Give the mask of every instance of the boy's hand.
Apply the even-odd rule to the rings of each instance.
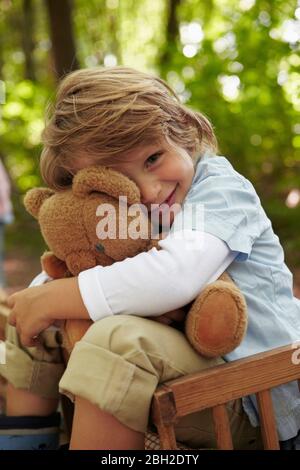
[[[38,341],[37,337],[40,333],[58,320],[72,319],[90,319],[89,315],[83,303],[79,290],[77,278],[70,278],[66,279],[56,280],[43,285],[28,288],[12,295],[7,299],[8,307],[12,309],[8,320],[9,324],[16,327],[20,340],[23,345],[28,347],[37,345]]]
[[[8,306],[11,310],[8,320],[9,324],[16,327],[18,333],[22,344],[27,347],[36,346],[38,343],[38,335],[56,320],[49,315],[49,310],[51,310],[51,305],[46,305],[47,292],[46,285],[31,287],[11,295],[7,300]]]
[[[159,316],[153,317],[148,317],[155,321],[168,325],[170,325],[175,322],[180,323],[184,321],[186,314],[186,310],[185,312],[184,308],[179,308]]]

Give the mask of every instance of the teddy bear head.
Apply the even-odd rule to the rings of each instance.
[[[94,166],[79,171],[74,177],[72,187],[65,190],[56,191],[46,188],[35,188],[28,191],[24,199],[24,204],[28,212],[38,220],[43,237],[51,252],[43,255],[42,260],[43,267],[49,275],[55,278],[71,275],[77,275],[83,270],[91,268],[97,265],[107,266],[147,250],[156,245],[150,240],[151,232],[151,225],[147,214],[141,204],[140,192],[135,183],[122,174],[110,168],[99,166]]]

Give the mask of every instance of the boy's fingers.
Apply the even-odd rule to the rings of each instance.
[[[14,307],[15,301],[15,295],[13,294],[6,299],[6,304],[8,308],[12,309]]]
[[[164,315],[164,316],[172,321],[179,322],[183,321],[186,315],[185,311],[182,309],[176,309],[165,314]]]
[[[172,320],[165,315],[161,315],[157,317],[147,317],[153,320],[164,324],[169,325],[172,323]]]
[[[183,321],[186,315],[185,311],[181,309],[177,309],[179,310],[174,310],[172,313],[171,311],[169,317],[174,321],[179,322]]]
[[[182,309],[175,309],[157,317],[148,317],[155,321],[169,325],[173,323],[174,322],[183,322],[185,318],[186,314],[186,312]]]
[[[32,345],[30,344],[31,342],[28,338],[21,335],[20,337],[20,341],[23,346],[25,347],[29,347]]]
[[[31,338],[25,335],[20,334],[20,340],[23,346],[26,347],[34,347],[38,345],[39,343],[38,337]]]
[[[8,324],[12,326],[16,326],[16,316],[14,312],[11,312],[8,318]]]

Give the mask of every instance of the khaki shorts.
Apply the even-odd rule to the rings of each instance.
[[[105,318],[93,324],[79,342],[75,346],[69,360],[68,365],[59,383],[59,390],[74,400],[74,396],[81,396],[113,415],[121,422],[135,431],[145,432],[149,424],[149,415],[152,397],[158,384],[187,374],[192,373],[223,363],[222,359],[206,359],[194,351],[186,339],[183,333],[171,327],[148,319],[130,315],[119,315]],[[46,396],[45,385],[41,380],[48,374],[53,373],[52,382],[48,377],[48,384],[54,392],[54,382],[59,380],[62,364],[57,361],[59,348],[48,348],[46,356],[43,352],[38,359],[32,349],[28,350],[27,357],[31,354],[31,359],[23,360],[27,350],[20,349],[24,367],[28,368],[28,378],[24,370],[19,372],[23,379],[14,380],[14,385],[39,393],[38,388],[41,387],[41,395]],[[176,425],[176,438],[192,447],[216,447],[213,425],[210,409],[181,418]],[[251,426],[239,400],[234,400],[227,405],[231,427],[234,447],[238,449],[262,449],[260,430]],[[17,370],[16,367],[11,375],[15,377]],[[56,359],[53,363],[50,358]],[[28,366],[31,360],[32,366]],[[50,370],[52,364],[54,370]],[[42,373],[44,367],[46,372]]]
[[[59,394],[58,383],[65,369],[62,356],[62,352],[59,346],[55,329],[48,329],[40,334],[41,344],[39,347],[24,348],[20,343],[16,328],[7,324],[6,331],[6,351],[5,364],[0,364],[0,375],[4,377],[7,381],[17,388],[25,389],[45,398],[58,398]]]

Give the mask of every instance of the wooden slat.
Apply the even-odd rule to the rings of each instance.
[[[265,450],[280,450],[274,414],[271,394],[270,390],[264,390],[256,394],[259,410],[261,429],[264,446]]]
[[[5,330],[7,321],[10,311],[6,304],[6,300],[7,296],[4,290],[0,288],[0,340],[4,340],[5,336]]]
[[[214,407],[213,406],[212,411],[213,419],[216,439],[217,441],[217,448],[224,450],[233,450],[232,436],[231,435],[230,425],[227,412],[225,405],[218,405]]]
[[[280,385],[300,378],[300,368],[298,364],[293,364],[291,357],[293,350],[290,345],[274,349],[274,350],[254,355],[250,357],[214,367],[194,374],[170,381],[165,384],[173,393],[177,415],[178,417],[218,405],[223,404],[235,399]]]
[[[162,385],[159,390],[154,395],[152,403],[152,418],[153,422],[157,428],[158,433],[160,438],[160,443],[161,449],[166,450],[176,450],[177,446],[175,433],[174,426],[176,420],[177,414],[176,408],[172,391],[166,386]]]
[[[160,448],[163,450],[177,450],[177,445],[174,427],[174,425],[168,425],[170,426],[162,425],[158,425],[157,428],[158,433],[160,441]]]

